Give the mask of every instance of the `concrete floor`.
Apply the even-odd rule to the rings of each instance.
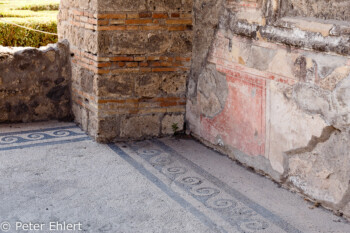
[[[30,232],[50,232],[117,232],[250,232],[280,233],[285,232],[323,232],[350,233],[350,225],[347,221],[322,208],[309,209],[312,205],[299,196],[281,188],[269,180],[238,165],[226,157],[205,147],[194,140],[168,138],[137,142],[121,143],[110,145],[101,145],[92,141],[78,128],[73,124],[68,123],[49,122],[37,124],[5,125],[0,126],[0,227],[5,232]]]

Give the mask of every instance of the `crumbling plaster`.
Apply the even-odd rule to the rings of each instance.
[[[53,79],[42,82],[47,77],[40,74],[38,83],[48,99],[48,105],[33,103],[35,119],[25,116],[25,120],[41,120],[51,117],[60,118],[70,116],[70,102],[67,91],[72,77],[72,109],[77,123],[99,141],[127,140],[173,134],[175,125],[183,129],[185,113],[187,131],[209,146],[220,151],[291,189],[297,191],[331,209],[350,218],[350,132],[350,30],[348,14],[340,14],[349,10],[350,2],[337,1],[328,9],[326,0],[318,1],[319,6],[315,7],[315,1],[245,0],[144,1],[78,1],[64,0],[61,5],[59,30],[61,38],[69,39],[71,51],[52,47],[40,50],[28,50],[14,55],[44,58],[40,64],[32,64],[41,72],[47,68]],[[12,58],[6,57],[0,61],[4,67]],[[72,55],[72,76],[68,61]],[[6,120],[10,116],[6,113],[0,116]],[[0,77],[0,84],[4,85],[6,80]],[[35,85],[29,90],[38,90]],[[56,79],[57,74],[64,78]],[[51,58],[54,64],[48,64]]]
[[[281,1],[275,0],[253,1],[194,1],[194,40],[191,71],[188,87],[188,95],[186,116],[188,131],[208,145],[281,183],[286,187],[297,191],[333,210],[349,217],[350,185],[349,117],[350,111],[350,55],[349,20],[346,13],[350,6],[349,1],[337,1],[329,8],[329,1],[317,1],[317,8],[313,1]]]

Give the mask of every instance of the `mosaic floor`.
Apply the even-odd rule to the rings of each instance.
[[[238,165],[224,156],[205,147],[194,140],[169,138],[105,145],[95,143],[83,132],[72,123],[47,122],[38,124],[6,125],[0,126],[0,232],[28,232],[26,227],[38,226],[39,231],[46,232],[222,232],[264,232],[268,233],[293,232],[330,232],[345,233],[350,232],[350,224],[345,220],[322,208],[311,208],[312,204],[304,201],[302,197],[285,190],[264,177],[257,175]],[[71,230],[67,228],[68,223],[72,226]]]

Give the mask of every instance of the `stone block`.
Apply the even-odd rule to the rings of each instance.
[[[171,40],[170,38],[171,43],[170,47],[168,47],[166,52],[178,54],[182,56],[186,56],[191,55],[192,49],[193,40],[192,35],[192,31],[179,31],[181,32],[177,32],[171,33]]]
[[[330,5],[328,0],[310,0],[306,1],[292,0],[285,0],[281,6],[281,13],[284,15],[289,16],[310,17],[319,18],[319,21],[326,20],[331,20],[348,21],[350,18],[350,6],[349,2],[345,0],[335,1]]]
[[[89,111],[85,108],[79,107],[81,108],[77,109],[79,111],[80,109],[81,119],[81,123],[80,121],[81,126],[84,131],[89,132],[89,126],[90,122],[89,115]]]
[[[159,136],[161,127],[160,116],[156,114],[152,114],[154,115],[138,116],[126,116],[122,118],[121,123],[121,138],[129,138],[138,139],[148,137],[154,137]]]
[[[146,0],[102,0],[104,1],[99,1],[98,8],[99,12],[108,12],[129,11],[142,11],[146,10],[146,5],[147,7]]]
[[[81,106],[80,106],[77,104],[73,102],[72,105],[72,111],[74,118],[74,120],[78,125],[82,126],[82,111]]]
[[[95,76],[93,72],[83,68],[79,70],[81,71],[80,72],[78,77],[81,79],[80,83],[82,91],[92,94],[94,89],[94,76]]]
[[[120,75],[104,76],[100,76],[98,82],[98,94],[100,97],[107,98],[112,98],[130,97],[134,95],[135,83],[135,76],[132,74],[118,74]]]
[[[154,97],[158,96],[161,92],[160,91],[161,76],[159,74],[153,73],[147,73],[145,74],[137,75],[136,80],[136,87],[135,92],[138,97]]]
[[[86,130],[90,136],[94,138],[96,141],[100,141],[99,140],[100,135],[98,134],[99,122],[99,121],[95,113],[90,111],[89,113],[88,111],[89,118],[87,124],[88,122],[87,130]]]
[[[99,121],[98,131],[97,136],[98,134],[98,141],[101,142],[110,142],[120,137],[120,117],[118,116],[112,116],[110,117],[105,117]]]
[[[98,35],[96,31],[88,30],[84,30],[83,33],[84,33],[84,37],[83,46],[84,50],[94,54],[97,54],[98,52]]]
[[[147,0],[147,1],[149,8],[154,10],[155,11],[164,11],[177,10],[182,8],[182,1],[180,0]]]
[[[175,133],[175,132],[182,131],[184,128],[184,115],[180,114],[182,115],[165,115],[162,121],[162,134],[165,135],[171,135]]]
[[[137,32],[100,32],[100,38],[103,38],[99,42],[99,48],[101,53],[104,54],[160,54],[166,52],[171,45],[171,41],[170,36],[166,33],[156,32],[148,33],[140,32],[136,31]]]
[[[160,90],[162,90],[164,94],[169,95],[178,95],[183,96],[186,94],[186,90],[187,74],[181,73],[161,73],[160,75],[162,79],[160,85]]]

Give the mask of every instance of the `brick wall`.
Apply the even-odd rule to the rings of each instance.
[[[66,37],[71,44],[73,113],[77,122],[98,141],[105,142],[116,140],[137,139],[172,134],[174,128],[183,129],[185,110],[186,114],[187,131],[208,145],[251,167],[290,188],[299,191],[327,207],[350,216],[349,154],[350,146],[350,95],[350,53],[348,12],[350,5],[346,0],[333,1],[323,0],[318,1],[280,0],[85,0],[77,1],[63,0],[61,5],[59,31],[61,39]]]
[[[173,133],[172,125],[176,124],[179,130],[183,130],[186,98],[186,85],[191,61],[192,41],[192,1],[131,1],[111,0],[77,4],[70,1],[65,1],[61,4],[59,32],[62,38],[68,38],[72,45],[71,47],[73,67],[73,109],[77,121],[87,131],[99,141],[105,141],[165,135]]]
[[[83,62],[90,58],[84,58],[84,54],[92,58],[97,57],[98,49],[98,35],[91,22],[81,23],[81,20],[86,19],[90,17],[93,18],[93,14],[97,14],[97,0],[93,1],[80,1],[62,0],[60,4],[58,32],[59,32],[59,39],[63,39],[66,38],[70,44],[70,53],[72,64],[72,110],[74,114],[76,122],[80,124],[83,129],[89,132],[90,135],[96,135],[98,127],[97,85],[98,73],[98,68],[97,63],[90,64]]]

